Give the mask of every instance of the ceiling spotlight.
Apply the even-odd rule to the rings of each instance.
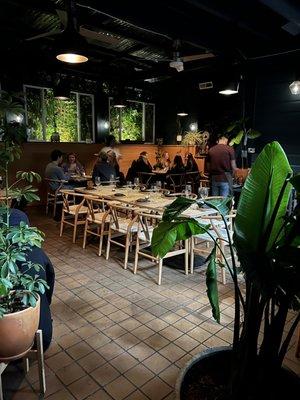
[[[294,81],[289,85],[290,92],[294,95],[296,95],[300,94],[300,81],[298,80]]]
[[[177,112],[177,116],[183,117],[188,115],[188,113],[184,112]]]
[[[223,95],[230,95],[237,94],[239,91],[239,83],[234,81],[231,81],[222,87],[220,91],[219,89],[219,93]]]

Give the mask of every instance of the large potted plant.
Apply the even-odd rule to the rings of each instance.
[[[10,183],[9,168],[15,159],[20,157],[21,151],[21,144],[25,137],[24,127],[13,120],[14,116],[23,112],[22,104],[14,99],[12,95],[1,91],[0,106],[0,131],[2,142],[0,146],[0,174],[4,176],[4,187],[1,191],[0,202],[0,338],[0,361],[8,361],[22,356],[31,348],[35,333],[38,327],[40,302],[39,293],[44,293],[47,284],[36,275],[32,277],[27,273],[32,267],[38,272],[41,265],[29,263],[26,256],[34,246],[41,247],[43,240],[43,233],[34,227],[30,227],[22,221],[18,226],[12,226],[10,222],[11,209],[10,204],[11,200],[24,198],[28,201],[39,200],[31,184],[34,179],[41,180],[35,172],[18,171],[16,182]],[[30,185],[17,186],[23,181],[28,181]]]
[[[233,241],[228,233],[228,243],[231,256],[231,262],[224,259],[233,281],[235,309],[233,342],[231,347],[226,349],[213,349],[195,358],[181,375],[181,380],[178,384],[178,399],[241,399],[248,400],[289,398],[287,393],[297,386],[297,394],[300,389],[300,380],[282,368],[284,358],[300,318],[300,213],[299,206],[290,211],[290,195],[292,187],[300,194],[300,175],[292,177],[292,171],[284,152],[278,142],[272,142],[265,147],[258,157],[246,181],[239,201],[235,223]],[[185,218],[180,214],[194,202],[189,199],[179,198],[166,209],[162,221],[154,231],[151,250],[157,255],[162,256],[179,240],[187,239],[193,235],[209,231],[208,227],[191,218]],[[220,315],[217,276],[216,249],[222,250],[217,240],[209,258],[206,274],[207,292],[212,309],[213,317],[220,323]],[[220,214],[227,229],[225,216],[228,212],[228,203],[230,199],[205,201],[207,205],[216,209]],[[244,276],[244,282],[240,282],[237,275],[240,267]],[[234,249],[238,255],[239,266],[234,258]]]

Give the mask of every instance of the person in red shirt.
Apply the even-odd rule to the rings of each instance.
[[[207,168],[210,174],[211,184],[211,196],[222,196],[226,197],[232,194],[232,178],[233,174],[236,169],[236,165],[234,149],[228,145],[228,139],[225,135],[220,136],[216,145],[210,148],[207,158]]]

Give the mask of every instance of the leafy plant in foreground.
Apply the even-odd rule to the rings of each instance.
[[[292,176],[292,170],[280,145],[275,141],[265,147],[256,160],[246,181],[240,198],[235,221],[233,242],[229,234],[225,216],[228,212],[226,200],[205,201],[207,205],[216,209],[222,217],[227,234],[227,240],[231,256],[231,263],[224,257],[225,265],[233,279],[235,304],[234,331],[232,349],[233,358],[229,393],[231,399],[256,399],[264,395],[272,396],[276,390],[276,383],[280,381],[280,370],[291,339],[300,319],[300,213],[299,206],[289,213],[289,202],[292,185],[299,194],[300,182],[300,175]],[[209,232],[207,228],[194,219],[184,217],[180,214],[192,204],[190,199],[179,198],[166,209],[161,223],[154,231],[152,245],[154,254],[161,256],[167,253],[180,237],[187,238],[202,230]],[[216,249],[221,250],[217,239],[207,265],[207,291],[214,317],[219,323],[220,319],[217,277]],[[245,282],[241,288],[238,278],[238,266],[242,270]],[[240,266],[235,262],[234,251],[236,251]],[[288,328],[285,322],[290,318]]]

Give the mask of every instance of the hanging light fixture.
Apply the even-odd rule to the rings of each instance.
[[[177,112],[177,115],[181,117],[188,116],[188,113],[182,110],[183,111]]]
[[[60,80],[57,85],[53,88],[54,98],[55,98],[59,100],[69,100],[70,98],[70,86],[68,82]]]
[[[78,24],[76,16],[76,6],[74,0],[67,0],[67,13],[68,17],[67,22],[67,26],[63,33],[57,38],[57,46],[56,57],[59,61],[73,64],[77,64],[87,62],[88,58],[84,50],[86,48],[87,44],[85,40],[79,33]]]
[[[118,95],[114,97],[114,105],[112,105],[116,108],[125,108],[126,106],[126,101],[124,100],[124,96],[120,95]]]
[[[300,81],[298,80],[296,80],[292,82],[289,86],[289,87],[291,94],[296,95],[300,94]]]
[[[229,95],[238,94],[239,90],[239,82],[235,81],[231,81],[223,85],[219,91],[220,94],[225,95]]]

